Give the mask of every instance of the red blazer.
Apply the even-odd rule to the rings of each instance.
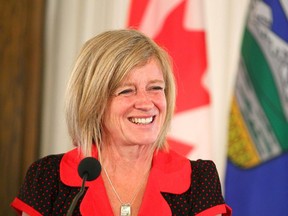
[[[209,216],[220,214],[227,216],[231,216],[231,210],[225,203],[221,191],[221,187],[217,171],[213,162],[200,160],[194,161],[190,161],[172,151],[168,152],[160,152],[154,154],[152,165],[145,192],[139,212],[138,216],[151,216],[186,215]],[[81,158],[78,150],[75,149],[63,155],[51,155],[41,159],[32,164],[28,171],[24,182],[20,190],[19,194],[14,200],[11,205],[19,214],[24,211],[32,216],[45,215],[66,215],[68,209],[73,199],[81,187],[82,181],[77,172],[77,168]],[[91,215],[108,216],[113,214],[101,175],[96,180],[86,183],[86,190],[85,194],[76,207],[73,215]],[[98,153],[95,147],[93,150],[93,156],[97,159]]]

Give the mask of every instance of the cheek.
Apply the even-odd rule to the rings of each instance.
[[[109,102],[111,103],[108,103],[105,109],[104,117],[103,118],[103,126],[105,127],[106,131],[110,131],[111,129],[111,125],[112,127],[115,123],[115,115],[116,115],[114,107],[113,102]]]
[[[167,106],[166,100],[163,100],[159,105],[160,112],[163,114],[165,115],[163,116],[166,116]]]
[[[160,95],[156,98],[154,98],[154,103],[158,110],[161,124],[163,124],[166,118],[167,110],[167,103],[165,95],[161,95],[160,97]]]
[[[166,114],[167,103],[166,98],[164,94],[162,95],[163,94],[159,95],[155,98],[155,103],[156,101],[157,106],[161,112],[165,112]]]
[[[118,122],[119,118],[123,117],[124,113],[125,114],[126,109],[125,104],[127,107],[126,103],[121,102],[117,100],[112,100],[107,106],[105,109],[105,113],[104,124],[110,124],[108,125],[114,124]]]

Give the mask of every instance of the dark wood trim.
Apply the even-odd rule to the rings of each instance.
[[[29,165],[39,157],[40,125],[42,83],[43,45],[44,17],[45,0],[0,0],[0,172],[2,177],[0,179],[0,215],[15,215],[9,205],[18,192],[26,172]]]

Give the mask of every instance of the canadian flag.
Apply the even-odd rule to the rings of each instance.
[[[186,156],[191,159],[203,158],[207,159],[211,158],[212,149],[211,144],[211,111],[209,91],[207,83],[207,64],[204,21],[203,0],[131,0],[128,26],[136,28],[152,38],[161,46],[165,47],[168,51],[173,60],[175,76],[177,81],[177,93],[176,112],[172,122],[172,126],[169,134],[168,141],[172,149],[181,154]]]

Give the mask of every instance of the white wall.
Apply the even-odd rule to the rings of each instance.
[[[129,4],[129,0],[48,0],[47,5],[46,30],[44,91],[43,100],[43,116],[41,150],[41,156],[54,153],[62,153],[72,148],[67,133],[64,116],[64,94],[67,82],[76,56],[82,44],[88,39],[96,34],[105,30],[125,27]],[[208,62],[209,70],[211,77],[211,82],[213,122],[213,142],[214,160],[217,166],[221,178],[223,178],[225,170],[226,150],[227,123],[230,101],[237,64],[242,35],[242,31],[249,0],[203,0],[205,3],[207,32]]]
[[[129,0],[48,0],[47,5],[45,49],[45,65],[43,107],[43,119],[41,145],[41,155],[43,156],[48,154],[64,152],[71,148],[71,144],[67,134],[66,125],[64,115],[64,95],[67,82],[71,72],[74,61],[79,50],[84,42],[96,34],[108,29],[121,28],[125,26]]]

